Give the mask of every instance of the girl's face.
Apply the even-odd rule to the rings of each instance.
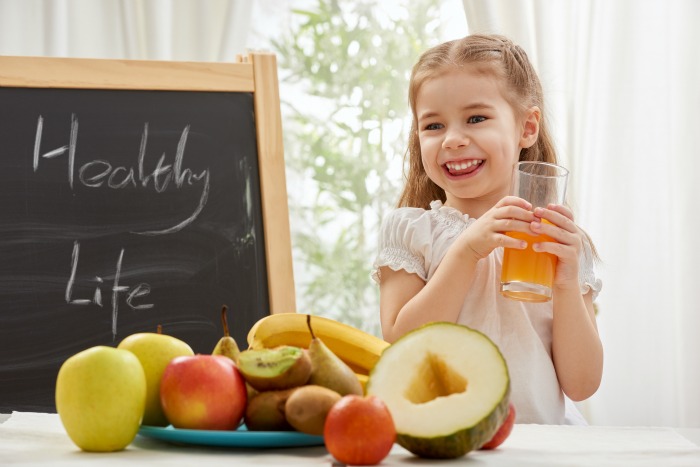
[[[533,107],[518,118],[503,95],[497,78],[492,74],[479,72],[472,66],[467,65],[460,69],[452,70],[430,79],[422,84],[416,95],[416,112],[418,133],[423,165],[428,177],[446,191],[446,205],[454,207],[473,217],[479,217],[509,192],[513,165],[518,159],[521,148],[531,146],[536,141],[539,119],[539,109]]]

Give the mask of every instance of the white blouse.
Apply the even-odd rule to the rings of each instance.
[[[585,422],[570,401],[566,401],[558,382],[552,359],[552,302],[538,303],[521,302],[505,298],[500,293],[500,276],[504,249],[498,247],[487,257],[478,262],[470,292],[464,303],[457,322],[483,332],[495,342],[506,359],[511,379],[511,400],[516,407],[517,423],[561,424]],[[379,237],[379,252],[373,266],[372,277],[378,284],[381,280],[379,268],[383,266],[416,274],[426,282],[431,279],[449,247],[459,234],[476,220],[451,207],[443,206],[442,201],[432,201],[430,211],[419,208],[400,208],[390,212],[383,221]],[[592,290],[594,300],[601,288],[601,281],[595,277],[592,252],[589,243],[584,240],[584,249],[581,256],[579,278],[582,295]]]

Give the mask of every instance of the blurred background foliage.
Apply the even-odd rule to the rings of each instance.
[[[381,10],[381,2],[317,0],[309,8],[292,10],[296,21],[271,44],[278,57],[286,160],[298,311],[333,318],[380,336],[378,287],[370,278],[371,266],[377,251],[377,234],[382,218],[396,203],[403,178],[403,160],[410,123],[407,90],[411,67],[422,51],[437,42],[437,31],[440,21],[438,0],[414,0],[397,8],[393,4],[391,17]]]

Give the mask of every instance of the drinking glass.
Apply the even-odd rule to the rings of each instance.
[[[504,253],[501,280],[501,292],[505,297],[526,302],[545,302],[551,300],[553,282],[558,258],[551,253],[536,252],[531,248],[534,243],[556,241],[546,235],[531,235],[520,232],[505,232],[508,236],[526,241],[528,246],[524,250],[504,248]],[[566,168],[551,163],[541,162],[525,161],[515,164],[511,193],[530,202],[533,208],[540,207],[546,208],[548,204],[564,204],[568,174]],[[541,222],[548,222],[544,218]]]

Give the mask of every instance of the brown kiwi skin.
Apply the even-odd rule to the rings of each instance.
[[[306,384],[308,381],[312,370],[311,361],[305,349],[301,349],[300,356],[293,365],[289,367],[286,371],[273,377],[262,377],[254,374],[243,365],[239,354],[238,367],[247,383],[253,388],[260,392],[289,389]],[[256,352],[263,352],[267,350],[274,351],[280,348],[273,349],[262,349]],[[245,351],[240,353],[242,354],[249,351]]]
[[[292,389],[269,391],[257,393],[253,398],[248,401],[244,418],[245,423],[249,431],[291,431],[295,429],[287,422],[285,414],[285,406],[288,398],[297,388]]]
[[[332,406],[341,399],[341,395],[333,390],[317,385],[306,385],[294,389],[287,399],[285,406],[285,417],[288,423],[296,430],[305,433],[313,435],[323,435],[323,431],[326,417]]]

